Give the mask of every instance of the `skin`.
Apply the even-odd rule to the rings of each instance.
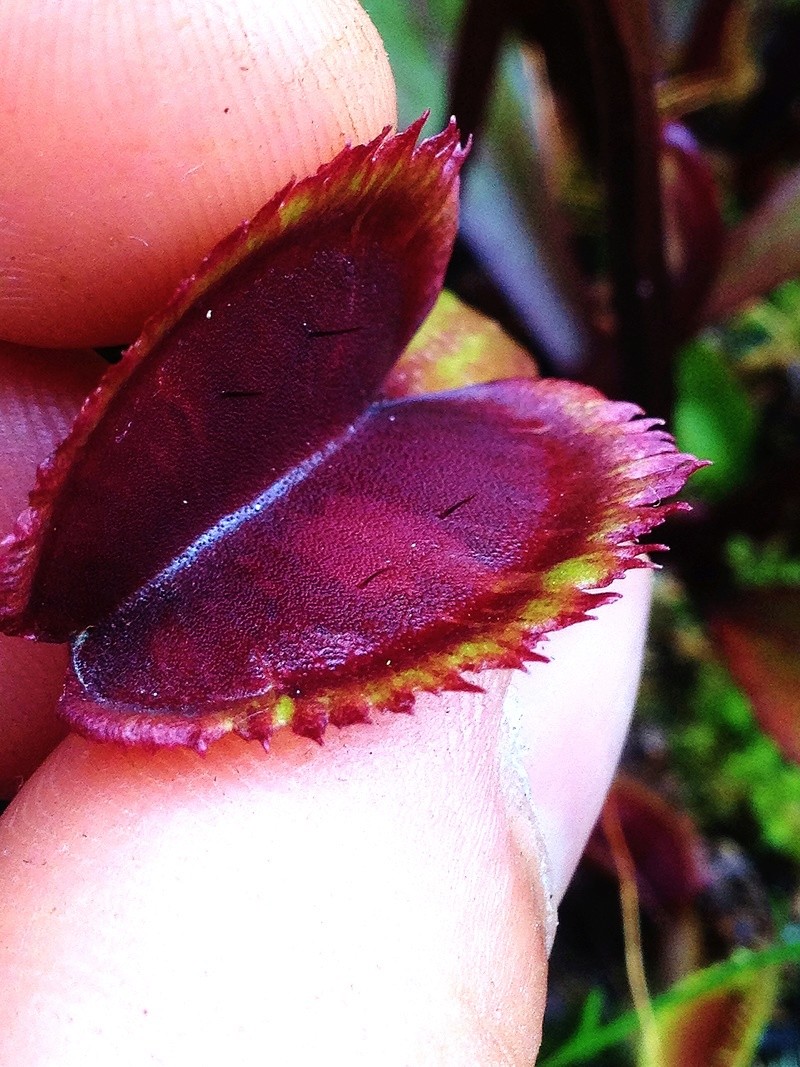
[[[559,900],[602,803],[623,740],[638,674],[649,595],[648,574],[638,571],[621,582],[622,599],[547,642],[550,664],[534,664],[527,675],[496,672],[482,678],[485,694],[421,696],[413,716],[379,715],[373,724],[329,733],[323,748],[283,731],[269,754],[233,738],[215,745],[205,759],[184,751],[146,753],[62,737],[53,712],[65,650],[0,638],[0,783],[7,796],[28,779],[0,822],[0,1062],[38,1067],[96,1064],[250,1064],[531,1065],[538,1047],[553,902]],[[11,102],[12,149],[0,163],[0,262],[7,265],[0,297],[0,332],[17,341],[78,346],[124,339],[216,238],[265,200],[290,174],[311,171],[349,139],[363,141],[394,120],[393,86],[378,41],[355,4],[328,0],[141,3],[11,0],[0,13],[0,54],[16,40],[15,63],[0,63],[0,99]],[[99,372],[98,360],[88,352],[39,351],[0,344],[0,517],[9,527],[35,467],[52,449]],[[222,137],[221,103],[236,99],[236,136]],[[244,53],[257,56],[249,72],[239,71]]]
[[[147,315],[165,303],[179,281],[193,270],[202,255],[295,175],[311,173],[349,140],[360,141],[395,121],[394,86],[377,34],[354,0],[238,0],[235,4],[206,0],[130,3],[125,0],[77,0],[56,4],[9,0],[0,11],[0,80],[3,108],[3,151],[0,178],[0,338],[48,347],[119,344],[135,340]]]

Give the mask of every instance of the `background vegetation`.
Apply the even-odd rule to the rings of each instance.
[[[672,549],[659,578],[640,704],[620,775],[564,905],[553,958],[541,1067],[582,1063],[696,1066],[800,1065],[800,566],[800,4],[779,0],[365,0],[383,35],[398,81],[403,122],[431,107],[434,129],[452,112],[476,143],[465,184],[461,232],[448,283],[466,300],[495,316],[531,349],[544,373],[581,379],[666,418],[683,448],[715,462],[692,480],[693,512],[673,519],[666,538]]]

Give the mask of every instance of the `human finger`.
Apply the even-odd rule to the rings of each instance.
[[[38,468],[65,434],[86,395],[96,385],[105,364],[93,351],[49,351],[24,348],[0,342],[0,539],[11,531],[14,522],[24,509]],[[0,635],[0,799],[7,799],[67,732],[55,717],[54,707],[62,685],[66,659],[65,647],[31,642]]]
[[[608,780],[618,744],[605,741],[597,748],[595,786],[586,790],[576,780],[588,762],[574,753],[537,781],[532,770],[558,750],[622,732],[637,664],[630,650],[641,646],[642,581],[634,577],[638,610],[619,610],[624,600],[597,610],[598,620],[565,630],[556,658],[525,683],[525,720],[544,714],[545,724],[520,740],[519,708],[504,711],[508,671],[483,676],[487,693],[419,697],[414,716],[380,715],[373,724],[328,732],[324,747],[280,731],[269,754],[233,738],[214,745],[204,760],[189,752],[127,750],[70,737],[27,784],[0,824],[0,888],[5,904],[0,924],[0,1060],[66,1067],[113,1058],[120,1064],[195,1062],[311,1064],[325,1061],[395,1065],[531,1065],[538,1045],[546,982],[546,953],[553,922],[546,867],[561,878],[599,802],[600,782]]]
[[[542,647],[549,662],[531,664],[526,673],[514,672],[504,709],[533,805],[544,846],[550,888],[555,904],[561,900],[593,827],[599,815],[624,744],[636,698],[643,657],[651,594],[651,573],[645,569],[633,571],[610,587],[623,595],[617,602],[597,610],[597,620],[553,633]],[[589,632],[600,622],[606,633]]]
[[[165,304],[178,282],[196,268],[203,254],[293,177],[312,173],[347,143],[368,141],[396,118],[394,84],[379,36],[356,0],[249,0],[179,0],[130,3],[120,0],[9,0],[0,7],[0,97],[3,101],[3,151],[0,157],[0,338],[43,346],[113,345],[135,339],[145,318]]]

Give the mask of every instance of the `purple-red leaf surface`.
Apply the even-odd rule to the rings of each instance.
[[[29,554],[15,549],[21,581],[12,598],[12,629],[62,640],[92,624],[156,574],[214,524],[325,448],[358,418],[437,297],[455,231],[457,174],[463,157],[454,127],[414,149],[419,125],[400,136],[345,152],[312,179],[290,188],[216,248],[198,275],[184,284],[163,318],[155,318],[87,405],[36,494]]]
[[[462,672],[529,661],[542,634],[583,618],[606,595],[593,593],[642,560],[636,539],[658,524],[670,508],[660,501],[678,490],[697,462],[676,453],[671,438],[631,405],[610,403],[585,386],[520,378],[497,382],[468,355],[462,361],[470,387],[422,396],[405,395],[397,373],[388,399],[380,385],[436,300],[456,229],[458,172],[463,156],[454,127],[416,146],[419,125],[342,153],[313,178],[293,184],[215,249],[87,402],[67,440],[44,467],[0,565],[0,624],[6,632],[73,642],[72,668],[60,712],[80,731],[92,737],[153,745],[190,745],[200,750],[228,731],[266,742],[277,725],[320,738],[327,724],[364,720],[374,708],[408,709],[416,691],[470,686]],[[451,324],[428,332],[492,361],[484,326],[453,329]],[[417,347],[406,367],[426,365]]]

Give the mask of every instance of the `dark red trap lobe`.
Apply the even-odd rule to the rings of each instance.
[[[206,301],[198,302],[137,369],[124,390],[117,394],[71,472],[69,484],[57,503],[35,583],[31,609],[40,628],[62,639],[104,616],[223,515],[234,510],[299,463],[361,412],[396,355],[398,322],[402,321],[401,290],[392,264],[377,246],[360,253],[340,249],[348,234],[334,232],[321,235],[331,246],[323,251],[293,244],[271,253],[268,265],[250,261],[224,279]]]
[[[164,315],[149,323],[140,339],[92,399],[56,458],[56,484],[47,486],[46,517],[17,554],[28,555],[29,602],[5,626],[51,640],[64,640],[104,617],[223,516],[238,508],[315,452],[361,414],[437,296],[454,237],[457,214],[457,177],[463,155],[454,126],[417,146],[419,122],[403,134],[345,151],[315,176],[288,188],[212,252],[195,278],[185,283]]]
[[[551,509],[552,465],[559,462],[557,433],[548,439],[532,464],[529,434],[542,429],[525,405],[526,383],[508,384],[444,396],[377,406],[302,470],[297,470],[204,536],[161,575],[78,643],[74,660],[86,690],[117,703],[182,711],[242,701],[264,693],[312,696],[337,681],[384,672],[387,658],[395,668],[411,665],[421,654],[443,650],[474,624],[479,631],[487,612],[509,609],[497,601],[497,579],[514,567],[529,569],[539,561],[569,555],[584,534],[569,507],[550,525],[541,519]],[[535,546],[528,542],[528,531],[538,529]]]
[[[338,686],[366,687],[411,672],[432,659],[442,668],[464,647],[493,633],[510,636],[505,663],[516,666],[532,648],[508,622],[523,618],[531,603],[560,591],[553,577],[560,565],[585,557],[592,537],[614,523],[620,559],[647,523],[653,491],[634,474],[639,463],[648,477],[657,471],[663,489],[680,480],[669,439],[664,434],[625,435],[617,425],[630,417],[629,405],[606,405],[606,434],[583,431],[581,403],[598,395],[569,383],[513,380],[432,396],[377,404],[324,451],[209,532],[105,622],[91,630],[76,644],[74,666],[87,695],[133,712],[160,711],[193,718],[262,698],[318,701]],[[590,600],[571,589],[572,599],[558,597],[555,613],[526,628],[531,640],[560,620],[581,617]],[[607,470],[624,459],[630,464],[627,485],[609,491]],[[627,493],[630,527],[618,522],[619,496]],[[591,559],[586,561],[587,586],[596,583]]]

